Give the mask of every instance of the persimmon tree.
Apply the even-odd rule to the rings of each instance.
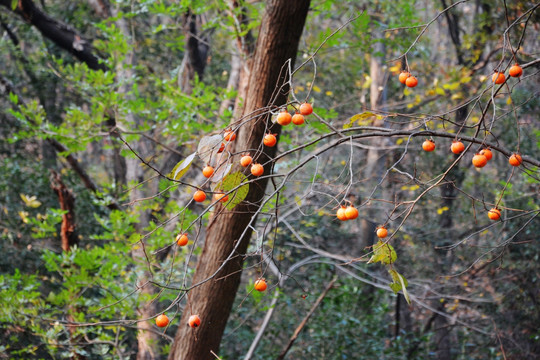
[[[17,332],[22,347],[3,349],[10,354],[37,352],[39,356],[197,359],[274,357],[285,358],[354,356],[343,343],[357,342],[367,356],[422,357],[432,350],[438,358],[533,357],[539,353],[536,342],[521,339],[513,330],[535,337],[534,280],[538,216],[537,100],[539,60],[534,55],[538,5],[526,2],[495,5],[465,2],[429,4],[421,17],[413,4],[385,1],[361,9],[357,4],[274,0],[264,3],[143,2],[131,5],[89,1],[91,21],[84,21],[55,4],[43,10],[30,1],[3,2],[2,23],[6,36],[0,44],[9,57],[0,70],[4,97],[2,157],[3,239],[11,241],[10,252],[26,243],[31,265],[2,278],[2,338]],[[55,168],[76,196],[74,209],[55,210],[59,201],[49,191],[46,166]],[[62,251],[54,251],[56,238],[67,234],[60,225],[69,216],[80,236]],[[30,53],[26,45],[38,43],[38,33],[53,42]],[[23,19],[40,32],[17,30],[17,18]],[[53,149],[57,160],[31,162]],[[78,29],[64,24],[47,13],[61,14]],[[308,326],[313,347],[300,344]],[[460,347],[461,340],[477,345],[473,351]],[[49,94],[39,88],[45,82],[56,89]],[[517,311],[521,319],[507,321]]]

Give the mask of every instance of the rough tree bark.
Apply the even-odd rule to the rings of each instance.
[[[228,211],[220,207],[208,226],[205,244],[198,261],[193,284],[197,284],[207,279],[223,265],[222,269],[214,278],[191,290],[188,295],[188,300],[168,359],[197,360],[215,359],[211,351],[217,352],[221,339],[240,281],[243,258],[251,236],[251,230],[241,235],[251,220],[250,214],[254,214],[259,208],[268,180],[264,178],[252,184],[246,200],[232,211]],[[295,57],[309,7],[310,0],[300,0],[292,2],[287,0],[272,0],[267,3],[259,34],[254,57],[250,67],[247,94],[242,114],[251,114],[254,120],[240,128],[232,152],[248,148],[257,148],[267,128],[271,126],[269,115],[259,109],[268,106],[273,99],[275,106],[286,103],[288,89],[286,85],[274,99],[273,94],[277,86],[284,84],[284,77],[280,78],[280,72],[286,61]],[[202,321],[201,326],[194,330],[184,325],[191,314],[199,314]],[[270,159],[274,154],[275,148],[269,148],[264,155]],[[237,245],[233,258],[223,264]],[[269,164],[264,172],[268,174]],[[265,159],[258,159],[264,163]]]

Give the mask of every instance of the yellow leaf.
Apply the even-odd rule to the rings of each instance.
[[[442,207],[438,209],[437,208],[437,213],[440,215],[444,212],[449,210],[450,209],[446,206]]]
[[[320,87],[319,87],[315,85],[313,87],[313,91],[318,93],[322,92],[321,91]]]
[[[29,196],[22,194],[20,194],[21,199],[22,199],[26,206],[33,208],[36,208],[40,206],[41,204],[41,202],[37,200],[36,201],[36,196]]]
[[[364,113],[357,114],[353,116],[349,119],[349,122],[344,125],[343,128],[346,129],[351,128],[354,124],[357,121],[359,126],[362,126],[370,124],[372,120],[379,120],[384,118],[384,116],[375,114],[376,113],[370,112],[362,112]]]
[[[400,72],[401,68],[401,64],[400,63],[396,64],[396,65],[389,68],[389,71],[395,74]]]
[[[404,141],[404,139],[402,138],[398,138],[396,141],[396,145],[399,145],[403,143]]]
[[[453,82],[455,83],[445,84],[443,86],[444,89],[452,90],[456,90],[460,85],[460,83],[458,82]]]
[[[471,76],[464,76],[466,77],[462,77],[460,80],[460,82],[464,84],[469,82],[473,79],[472,78]]]
[[[445,91],[442,88],[438,87],[435,90],[436,94],[442,95],[443,96],[445,95]]]
[[[365,75],[365,80],[362,86],[362,87],[366,89],[369,88],[372,82],[372,79],[369,75]]]
[[[506,102],[508,105],[512,104],[512,101],[511,97],[508,97],[508,98]]]
[[[21,218],[21,219],[25,224],[28,223],[28,217],[29,213],[25,211],[19,211],[18,213]]]
[[[331,91],[326,91],[325,95],[326,94],[328,96],[333,96],[333,92]]]

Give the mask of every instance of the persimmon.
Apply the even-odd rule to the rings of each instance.
[[[505,76],[503,72],[499,72],[497,71],[493,74],[492,79],[492,81],[496,84],[503,84],[505,81]]]
[[[267,147],[272,147],[276,145],[277,141],[275,134],[274,134],[269,133],[264,136],[263,141],[264,145],[269,146]]]
[[[310,103],[304,102],[306,103],[301,104],[299,110],[300,110],[300,114],[304,116],[308,116],[308,115],[312,114],[313,110],[312,106]]]
[[[267,284],[264,278],[259,278],[261,279],[256,280],[254,284],[254,287],[256,291],[262,292],[266,290],[267,288]]]
[[[347,215],[346,214],[346,208],[343,206],[342,206],[337,210],[336,214],[337,218],[342,221],[347,221],[348,219]]]
[[[458,154],[462,153],[465,149],[465,148],[464,144],[460,141],[453,141],[451,146],[451,150],[454,154]]]
[[[407,79],[410,75],[410,73],[408,71],[404,70],[403,69],[399,75],[399,79],[400,83],[405,84]]]
[[[352,220],[357,218],[359,214],[358,209],[356,209],[353,205],[349,205],[345,210],[345,214],[348,220]]]
[[[221,192],[216,192],[213,197],[215,201],[219,201],[223,203],[227,201],[228,201],[228,195],[225,194]]]
[[[253,175],[257,177],[263,175],[264,171],[264,169],[262,165],[257,163],[251,166],[251,171],[252,175]]]
[[[417,86],[418,82],[418,80],[413,76],[408,76],[405,83],[407,87],[413,88]]]
[[[236,138],[236,133],[230,130],[226,130],[224,134],[224,139],[227,141],[234,141]]]
[[[201,190],[197,190],[194,194],[193,197],[194,201],[198,202],[202,202],[205,201],[206,197],[206,196],[205,192]]]
[[[490,149],[489,148],[485,148],[480,151],[480,154],[485,156],[489,162],[492,159],[493,155]]]
[[[488,211],[488,215],[489,219],[494,220],[499,220],[501,216],[501,211],[496,208],[492,208],[492,209]]]
[[[156,325],[159,327],[165,327],[169,324],[169,320],[167,316],[168,315],[162,314],[158,316],[157,315],[155,322],[156,320]]]
[[[475,167],[480,168],[484,167],[486,165],[488,161],[486,156],[479,153],[478,153],[474,155],[472,159],[472,163]]]
[[[214,168],[211,166],[207,165],[202,171],[204,177],[209,178],[214,174]]]
[[[387,237],[388,233],[387,229],[385,227],[381,226],[376,231],[376,233],[377,237],[382,238],[383,238]]]
[[[292,116],[292,121],[294,125],[300,125],[304,124],[304,116],[302,114],[298,113],[296,113],[296,114]]]
[[[199,316],[197,315],[191,315],[188,320],[188,323],[191,328],[195,328],[201,325],[201,320]]]
[[[240,160],[240,162],[241,166],[245,167],[249,166],[252,162],[253,160],[251,156],[249,155],[244,155]]]
[[[427,152],[431,152],[435,150],[435,143],[434,141],[430,139],[426,139],[423,143],[422,146],[423,150]]]
[[[509,161],[510,164],[515,167],[520,166],[522,162],[522,158],[520,154],[515,153],[510,156]]]
[[[510,67],[509,71],[509,75],[512,77],[519,77],[522,75],[523,71],[521,67],[516,63],[514,66]]]
[[[218,153],[219,153],[223,152],[225,148],[225,144],[223,143],[221,143],[219,150],[218,148]]]
[[[176,238],[176,242],[178,246],[183,246],[187,245],[189,239],[186,233],[182,233],[184,234],[178,234]]]
[[[291,123],[292,119],[292,117],[288,111],[284,110],[283,111],[279,113],[276,120],[280,125],[285,126]]]

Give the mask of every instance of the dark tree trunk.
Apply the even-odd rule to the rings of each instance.
[[[216,358],[210,351],[217,353],[221,339],[240,281],[243,258],[251,236],[251,231],[242,234],[252,219],[251,214],[255,214],[260,206],[268,180],[264,178],[252,184],[246,200],[232,211],[226,211],[221,207],[208,226],[205,244],[199,259],[192,284],[204,283],[189,291],[188,300],[168,359],[188,360],[192,359],[203,360]],[[268,113],[258,110],[271,104],[276,105],[285,104],[289,88],[285,85],[276,96],[276,88],[284,84],[285,79],[279,77],[283,67],[288,59],[294,60],[309,7],[310,0],[300,0],[292,2],[287,0],[272,0],[267,3],[253,60],[251,64],[243,114],[252,114],[254,121],[239,128],[233,152],[248,148],[258,148],[266,129],[271,125]],[[188,317],[192,314],[198,314],[202,320],[200,328],[192,329],[186,325]],[[270,148],[264,155],[269,158],[273,157],[276,148]],[[236,247],[233,258],[224,263]],[[204,282],[223,266],[214,278]],[[268,174],[269,164],[264,172]],[[266,160],[258,158],[262,164]]]

